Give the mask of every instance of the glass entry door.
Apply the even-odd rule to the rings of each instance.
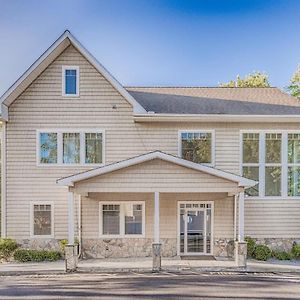
[[[180,236],[179,240],[180,244],[180,254],[185,255],[194,254],[211,254],[211,241],[212,237],[211,232],[211,204],[207,204],[199,202],[194,202],[190,203],[180,203],[180,212],[179,216],[180,220]]]

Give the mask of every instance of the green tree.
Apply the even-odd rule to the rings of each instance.
[[[226,83],[222,83],[218,85],[221,87],[270,87],[270,85],[267,74],[260,72],[254,72],[252,73],[247,75],[243,78],[242,78],[238,75],[236,80],[232,80]]]
[[[290,83],[288,87],[287,86],[287,90],[291,95],[300,99],[300,65],[299,65],[297,70],[292,77],[290,81]]]

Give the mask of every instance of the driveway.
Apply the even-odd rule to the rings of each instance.
[[[268,273],[262,274],[232,273],[228,272],[210,273],[200,273],[193,271],[185,272],[165,272],[158,274],[129,272],[131,273],[89,274],[78,274],[38,275],[4,276],[0,277],[0,299],[102,299],[100,300],[113,299],[173,299],[256,299],[299,299],[300,291],[300,276],[296,274],[276,274]]]

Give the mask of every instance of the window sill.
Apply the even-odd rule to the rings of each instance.
[[[256,196],[245,196],[245,201],[250,200],[300,200],[300,196],[285,196],[287,197],[281,196],[266,196],[262,197]]]
[[[99,238],[102,239],[108,239],[123,238],[121,239],[126,238],[124,239],[129,238],[145,238],[145,235],[143,234],[128,234],[126,235],[100,235]]]
[[[35,239],[53,239],[54,237],[54,235],[30,235],[30,238]]]
[[[43,164],[39,163],[38,162],[37,167],[43,167],[41,168],[48,167],[93,167],[91,168],[97,167],[101,167],[105,165],[104,163],[98,164],[49,164],[51,163],[47,164]]]

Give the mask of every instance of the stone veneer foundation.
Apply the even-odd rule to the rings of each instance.
[[[148,257],[152,256],[152,246],[153,240],[144,238],[116,238],[112,239],[82,239],[82,253],[84,258],[115,258],[138,257]],[[22,248],[42,250],[60,250],[59,240],[53,239],[25,239],[21,240],[17,240],[17,242]],[[290,251],[296,238],[261,238],[259,239],[255,239],[258,244],[265,244],[273,250],[277,249],[278,250]],[[221,257],[233,257],[234,253],[234,244],[233,240],[227,239],[216,239],[214,243],[214,256]],[[177,240],[173,238],[168,239],[161,239],[162,247],[162,257],[172,257],[177,256]]]

